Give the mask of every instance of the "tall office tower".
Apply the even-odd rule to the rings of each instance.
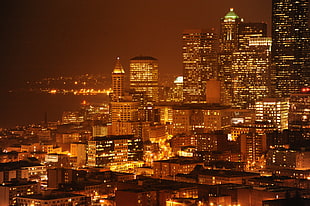
[[[148,101],[157,102],[158,100],[158,60],[152,57],[148,56],[139,56],[131,59],[130,60],[130,89],[131,89],[137,92],[141,92],[145,93],[145,94],[148,99]]]
[[[217,35],[213,31],[209,31],[200,29],[194,30],[185,30],[183,34],[183,89],[184,103],[205,103],[206,99],[206,81],[210,79],[214,79],[217,75]]]
[[[273,0],[272,3],[272,61],[274,65],[276,74],[276,94],[281,97],[286,97],[294,93],[298,93],[301,87],[309,85],[310,81],[310,42],[309,27],[308,23],[309,19],[309,0]]]
[[[271,62],[270,64],[271,42],[271,38],[266,38],[266,24],[262,23],[240,23],[238,26],[238,51],[233,52],[232,59],[232,66],[231,70],[232,74],[232,106],[236,108],[247,109],[253,107],[256,101],[268,96],[270,90]]]
[[[112,86],[113,92],[112,97],[112,101],[120,101],[124,95],[124,82],[125,72],[120,62],[119,56],[116,61],[116,63],[114,69],[112,73]]]
[[[232,75],[231,77],[232,72],[231,67],[232,69],[232,56],[233,52],[238,50],[238,26],[243,20],[234,11],[232,7],[229,12],[225,16],[225,17],[221,19],[221,23],[219,41],[219,75],[218,73],[219,79],[223,85],[223,96],[222,94],[224,104],[230,104],[232,100]]]

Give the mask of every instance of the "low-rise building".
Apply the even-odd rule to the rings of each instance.
[[[156,161],[153,162],[154,173],[154,177],[157,178],[172,178],[178,174],[180,173],[183,174],[188,174],[198,165],[203,165],[203,161],[198,161],[186,158],[177,158],[173,159]]]
[[[256,173],[244,172],[239,171],[221,170],[203,170],[198,173],[198,183],[201,184],[206,184],[210,185],[223,184],[233,183],[236,184],[245,184],[250,178],[259,177],[260,175]]]
[[[24,206],[30,206],[34,205],[41,206],[65,206],[78,205],[85,206],[90,205],[90,200],[86,196],[82,195],[67,193],[60,193],[62,194],[48,195],[44,195],[40,194],[40,195],[25,196],[17,197],[16,200],[17,205]]]
[[[15,205],[17,202],[16,198],[20,196],[38,194],[40,191],[40,184],[37,182],[9,182],[7,183],[2,183],[0,186],[0,206],[2,206]]]

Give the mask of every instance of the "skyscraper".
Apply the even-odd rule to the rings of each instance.
[[[232,65],[231,69],[232,87],[232,105],[236,108],[247,109],[254,105],[256,101],[268,96],[270,89],[270,75],[271,77],[270,65],[271,39],[266,37],[267,33],[267,27],[265,23],[240,23],[238,26],[238,50],[232,53]]]
[[[148,56],[138,56],[131,59],[130,60],[130,89],[131,89],[137,92],[144,92],[149,101],[157,102],[158,100],[158,60],[152,57]]]
[[[220,36],[219,40],[220,42],[219,49],[220,47],[220,53],[232,52],[238,49],[238,26],[242,21],[243,23],[243,19],[241,18],[235,13],[233,8],[230,8],[230,11],[226,14],[224,18],[221,19]]]
[[[276,75],[276,93],[281,97],[286,97],[294,93],[298,93],[302,86],[309,85],[310,61],[310,44],[309,27],[308,23],[309,19],[309,0],[273,0],[272,3],[272,57]]]
[[[125,72],[120,62],[119,56],[116,61],[116,63],[114,69],[112,73],[112,86],[113,92],[112,97],[112,101],[120,101],[123,96],[124,96],[124,82]]]
[[[206,85],[207,80],[215,78],[217,75],[217,36],[213,31],[209,31],[201,29],[194,29],[192,30],[185,30],[183,33],[183,47],[182,51],[183,55],[183,94],[185,103],[205,103],[206,99],[205,91]]]
[[[232,7],[229,12],[225,16],[225,17],[221,19],[220,33],[219,40],[219,78],[222,83],[223,87],[223,104],[230,104],[232,100],[232,56],[233,52],[238,51],[238,25],[244,20],[235,13]]]

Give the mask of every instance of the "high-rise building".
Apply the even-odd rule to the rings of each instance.
[[[254,105],[256,100],[259,100],[267,96],[269,92],[270,70],[271,39],[266,37],[267,35],[267,25],[264,23],[242,23],[244,22],[238,24],[237,40],[238,44],[238,48],[232,53],[231,72],[231,84],[232,106],[236,108],[247,109]]]
[[[148,101],[157,102],[158,100],[158,60],[152,57],[148,56],[138,56],[131,59],[130,60],[130,89],[134,90],[136,92],[141,92],[145,93],[146,96]]]
[[[232,66],[232,96],[233,98],[232,103],[233,107],[237,108],[246,109],[253,107],[256,101],[269,96],[270,90],[270,80],[271,74],[270,69],[270,65],[271,39],[267,37],[262,37],[252,38],[246,35],[245,37],[239,39],[245,41],[242,46],[238,49],[240,50],[233,53]]]
[[[183,33],[183,47],[182,51],[183,55],[183,94],[185,103],[205,103],[206,99],[206,81],[210,79],[214,79],[217,75],[217,36],[213,30],[209,31],[201,29],[195,29],[191,30],[185,30]]]
[[[224,18],[221,19],[220,36],[219,40],[220,42],[219,49],[220,47],[220,53],[225,52],[232,52],[238,49],[238,26],[242,21],[243,23],[243,19],[241,18],[235,13],[233,8],[230,8],[230,11],[226,14]]]
[[[276,77],[276,93],[281,97],[286,97],[294,93],[298,93],[302,86],[309,85],[310,71],[310,47],[309,22],[309,0],[273,0],[272,5],[272,58],[275,69]]]
[[[125,72],[120,62],[120,58],[118,57],[116,61],[116,63],[114,69],[112,73],[112,88],[113,92],[112,97],[112,101],[120,101],[121,99],[124,95],[124,82]]]
[[[222,100],[224,104],[230,104],[232,100],[232,53],[238,50],[238,25],[244,20],[235,13],[232,7],[229,12],[225,16],[225,17],[221,19],[220,33],[219,40],[219,78],[222,83],[223,87],[223,100]]]

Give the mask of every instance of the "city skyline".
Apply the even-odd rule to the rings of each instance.
[[[17,3],[6,3],[0,12],[0,25],[5,32],[0,33],[1,54],[0,98],[0,206],[67,205],[122,206],[262,206],[310,205],[310,87],[309,82],[310,44],[309,12],[310,0],[268,0],[254,1],[237,0],[213,2],[202,0],[187,1],[121,0],[112,1],[96,0],[86,2],[70,0],[52,3],[45,1],[30,0]],[[272,30],[269,22],[258,19],[272,17]]]
[[[4,30],[0,37],[2,46],[1,57],[2,72],[1,76],[2,88],[16,87],[17,83],[49,76],[70,75],[89,73],[101,73],[110,74],[113,68],[114,60],[119,55],[124,66],[127,73],[129,69],[129,59],[135,56],[142,55],[152,56],[159,59],[159,72],[168,71],[178,74],[182,73],[181,37],[183,29],[203,28],[207,29],[214,28],[219,34],[220,19],[233,7],[240,16],[250,22],[266,22],[270,27],[271,17],[271,3],[267,1],[224,1],[218,2],[196,1],[189,5],[182,1],[167,1],[146,2],[139,0],[128,2],[122,1],[113,2],[93,1],[89,3],[77,2],[62,2],[58,1],[50,3],[35,1],[27,1],[27,3],[20,1],[3,3],[0,22]]]

